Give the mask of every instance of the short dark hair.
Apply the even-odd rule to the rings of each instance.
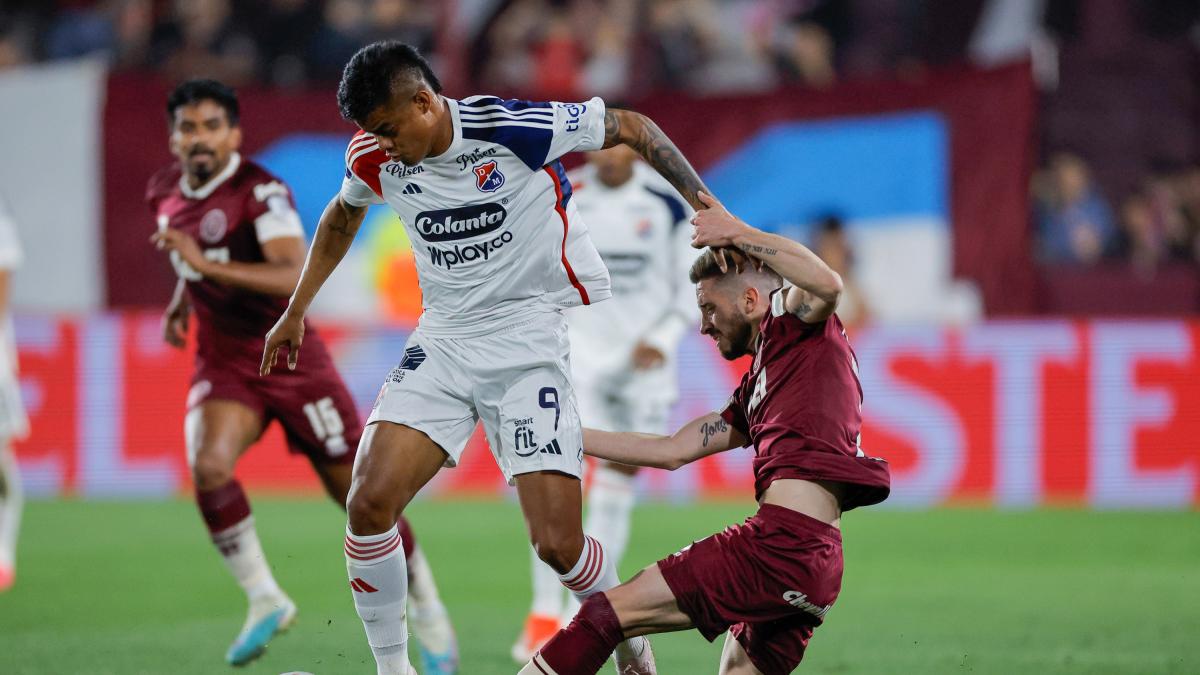
[[[434,93],[441,93],[442,86],[429,64],[415,47],[396,41],[379,41],[361,48],[345,66],[337,93],[338,104],[342,116],[349,121],[361,122],[374,110],[390,100],[394,82],[398,76],[405,76],[415,79],[422,79]]]
[[[721,278],[731,274],[738,274],[734,270],[732,261],[729,262],[728,271],[722,271],[719,265],[716,251],[709,247],[694,261],[689,271],[689,279],[694,285],[704,279],[713,278]],[[761,271],[755,269],[751,266],[747,265],[743,270],[742,274],[760,275],[770,279],[774,287],[782,286],[782,277],[769,266],[763,265]]]
[[[230,126],[238,126],[240,118],[239,103],[235,91],[228,86],[218,81],[209,79],[191,79],[181,83],[169,94],[166,107],[169,123],[173,125],[175,112],[179,107],[193,104],[206,100],[212,101],[220,106],[225,110]]]

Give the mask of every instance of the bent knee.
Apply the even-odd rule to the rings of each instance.
[[[531,542],[539,558],[560,574],[564,574],[573,568],[582,553],[584,545],[584,537],[582,531],[566,534],[551,532],[535,532]]]
[[[347,499],[346,508],[351,532],[360,535],[380,534],[387,531],[396,524],[401,510],[406,502],[394,491],[383,489],[365,484],[357,484],[351,488]]]
[[[233,479],[234,462],[232,453],[225,453],[218,451],[201,451],[196,455],[191,467],[192,478],[197,490],[205,492],[217,489],[223,486]]]

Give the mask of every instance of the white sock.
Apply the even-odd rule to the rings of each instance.
[[[611,589],[620,583],[616,570],[600,542],[590,536],[585,536],[585,543],[580,557],[571,570],[559,577],[560,582],[581,602],[594,593]]]
[[[614,568],[618,567],[627,546],[630,534],[632,509],[635,503],[634,477],[602,464],[594,470],[588,495],[587,518],[584,531],[600,542],[612,561]],[[562,608],[561,623],[566,626],[577,613],[581,602],[573,595],[566,598]]]
[[[586,533],[594,537],[601,542],[614,565],[618,567],[626,549],[630,535],[632,511],[635,503],[634,476],[621,472],[607,465],[602,465],[596,469],[588,495],[587,518],[584,529]]]
[[[539,558],[535,550],[531,547],[532,599],[530,613],[538,615],[554,617],[559,616],[563,609],[564,593],[560,578],[555,570]]]
[[[412,629],[415,636],[424,648],[436,654],[444,654],[453,648],[455,637],[446,609],[440,597],[430,566],[421,549],[417,546],[406,560],[408,571],[408,596],[409,608],[412,613]]]
[[[249,516],[234,525],[213,535],[212,539],[220,552],[227,567],[238,583],[246,593],[252,605],[262,598],[276,598],[283,595],[270,569],[256,532],[253,516]]]
[[[15,456],[6,444],[0,450],[0,564],[11,568],[15,567],[17,539],[23,505],[23,496],[20,477]]]
[[[420,611],[444,612],[445,608],[441,598],[429,564],[421,549],[417,547],[413,552],[412,556],[406,559],[408,579],[408,599],[412,604],[414,608]]]
[[[593,537],[585,535],[585,546],[579,560],[568,573],[560,576],[561,583],[570,591],[576,601],[580,603],[592,594],[605,591],[615,587],[620,583],[615,567],[605,553],[604,547]],[[646,653],[648,642],[644,636],[638,636],[624,641],[618,645],[615,653],[619,664],[623,661],[628,662]]]
[[[345,541],[346,563],[356,609],[363,622],[368,642],[375,657],[378,675],[409,675],[411,668],[407,655],[408,634],[406,616],[407,574],[405,557],[398,529],[394,526],[382,534],[360,536],[352,533],[348,526]]]

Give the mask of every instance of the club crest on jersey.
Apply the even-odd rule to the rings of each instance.
[[[500,171],[497,160],[492,160],[476,165],[472,169],[477,181],[477,189],[483,192],[494,192],[504,185],[505,179],[504,174]]]
[[[203,217],[199,226],[199,235],[202,240],[209,243],[215,243],[221,240],[225,236],[228,226],[227,218],[225,214],[220,208],[209,210]]]

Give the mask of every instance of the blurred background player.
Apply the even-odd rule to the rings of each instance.
[[[686,273],[693,257],[689,219],[693,212],[675,190],[626,145],[588,153],[588,164],[570,174],[574,200],[612,279],[613,298],[594,307],[570,309],[567,313],[569,338],[575,355],[571,365],[582,422],[593,429],[666,434],[670,409],[677,397],[675,358],[683,333],[698,317]],[[585,532],[600,541],[618,567],[630,536],[636,467],[598,460],[588,482]],[[532,559],[533,595],[529,616],[513,650],[514,659],[522,664],[578,610],[578,600],[564,593],[555,573],[534,555]]]
[[[15,224],[4,203],[0,199],[0,592],[7,590],[15,583],[17,539],[23,503],[20,474],[15,456],[12,452],[11,442],[28,434],[28,423],[21,397],[17,377],[18,366],[8,302],[12,272],[22,264],[23,256]]]
[[[197,318],[198,349],[185,422],[186,445],[199,509],[230,572],[248,595],[249,612],[244,626],[225,656],[228,662],[238,666],[259,656],[272,636],[292,624],[297,608],[275,581],[260,544],[245,493],[233,473],[236,461],[276,418],[283,426],[290,450],[307,456],[330,496],[344,508],[361,427],[353,401],[319,335],[310,330],[305,367],[260,378],[258,372],[261,338],[282,310],[300,274],[305,252],[304,232],[287,186],[237,151],[242,140],[237,97],[231,88],[213,80],[191,80],[178,86],[167,99],[171,151],[179,160],[151,178],[146,197],[159,225],[151,241],[168,253],[180,280],[163,320],[164,339],[174,347],[184,348],[191,314]],[[414,624],[428,673],[455,672],[458,659],[454,637],[430,572],[406,522],[399,523],[409,552]]]

